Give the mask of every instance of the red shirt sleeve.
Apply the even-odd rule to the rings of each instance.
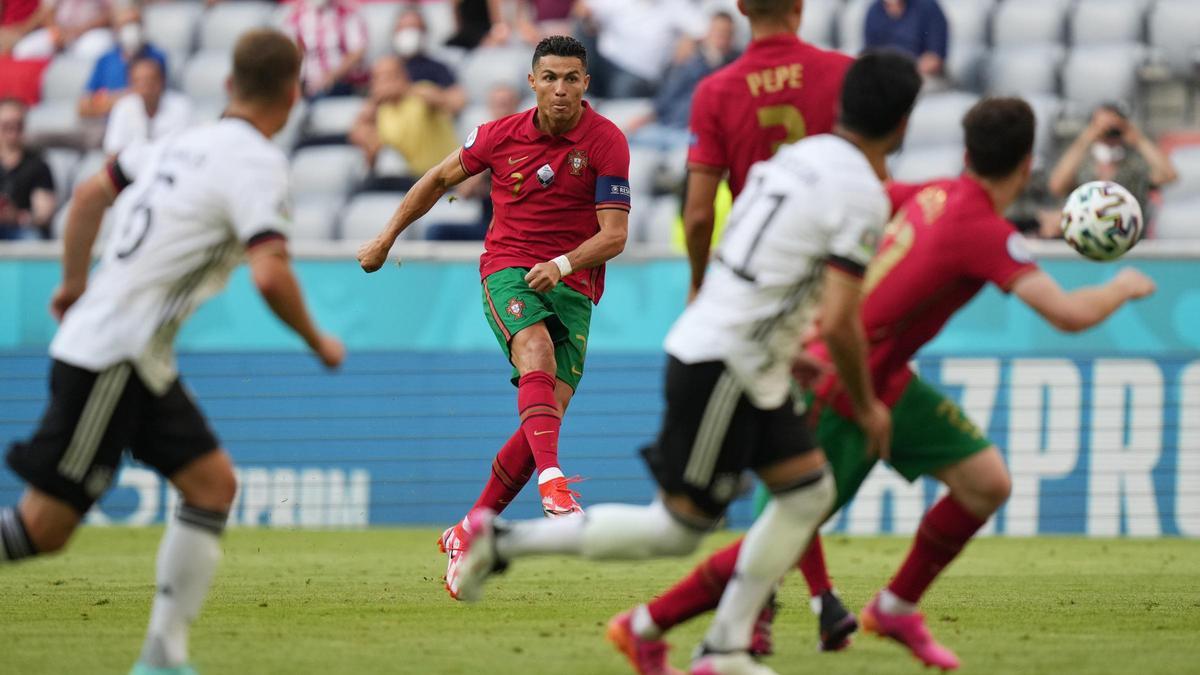
[[[689,164],[698,164],[724,170],[729,166],[729,161],[723,145],[717,113],[724,108],[713,101],[714,95],[710,86],[711,80],[702,81],[694,92],[690,115],[689,126],[691,141],[687,160]]]
[[[477,127],[468,134],[460,152],[460,162],[465,172],[469,175],[475,175],[491,167],[491,157],[497,134],[495,122],[487,122]]]
[[[927,184],[919,183],[907,183],[895,181],[889,181],[886,186],[889,199],[891,203],[891,214],[894,215],[900,208],[905,203],[921,190]]]
[[[993,283],[1007,294],[1015,280],[1023,274],[1038,268],[1023,236],[1006,220],[998,218],[983,226],[973,230],[969,246],[960,247],[967,272],[972,277]]]
[[[630,188],[628,178],[629,173],[630,153],[627,139],[621,131],[614,127],[602,145],[604,149],[597,158],[595,164],[596,180],[595,201],[597,209],[612,208],[628,211],[630,207]]]

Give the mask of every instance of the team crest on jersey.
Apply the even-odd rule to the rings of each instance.
[[[948,198],[946,191],[940,188],[932,187],[921,191],[916,198],[916,201],[922,210],[922,212],[926,225],[933,224],[940,216],[943,212]]]
[[[571,175],[580,176],[586,168],[588,164],[588,158],[585,151],[577,148],[572,150],[567,156],[567,164]]]
[[[517,319],[523,318],[525,308],[525,304],[520,299],[512,298],[506,304],[506,313]]]

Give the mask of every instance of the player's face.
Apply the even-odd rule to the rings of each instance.
[[[571,120],[580,114],[582,98],[588,87],[590,80],[580,59],[573,57],[567,57],[548,55],[539,59],[534,72],[528,77],[531,87],[535,93],[539,112],[549,119],[559,121]]]

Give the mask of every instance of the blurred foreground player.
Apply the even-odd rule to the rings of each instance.
[[[255,284],[275,314],[304,339],[326,367],[337,367],[344,358],[343,344],[315,328],[289,264],[286,236],[290,223],[287,159],[269,139],[284,126],[298,94],[299,52],[288,38],[270,29],[244,34],[235,47],[229,90],[231,102],[222,121],[166,138],[154,145],[126,149],[76,190],[64,240],[63,279],[52,300],[51,311],[62,323],[52,343],[51,400],[34,438],[9,449],[8,464],[29,486],[17,508],[0,509],[0,564],[63,549],[85,513],[110,487],[125,449],[165,477],[181,492],[181,506],[168,525],[157,558],[157,585],[148,632],[134,675],[195,673],[188,663],[187,633],[207,594],[221,551],[219,541],[236,489],[232,463],[177,375],[173,344],[180,326],[202,302],[220,291],[239,262],[247,258]],[[89,283],[91,254],[104,211],[112,205],[115,227]]]

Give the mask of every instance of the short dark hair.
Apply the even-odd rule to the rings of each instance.
[[[759,18],[775,18],[787,15],[795,5],[795,0],[743,0],[743,5],[744,11],[747,17],[752,19]]]
[[[1010,175],[1032,151],[1035,137],[1035,115],[1029,104],[1021,98],[1006,97],[1002,98],[985,98],[976,103],[965,115],[962,122],[967,152],[967,167],[976,174],[985,178],[999,179]]]
[[[581,61],[584,71],[587,72],[587,51],[583,44],[573,37],[560,35],[553,35],[542,39],[535,48],[532,59],[531,66],[535,70],[540,59],[545,56],[575,57]]]
[[[858,57],[848,70],[842,87],[840,122],[846,129],[871,139],[881,139],[892,133],[911,112],[922,84],[922,80],[911,57],[898,51],[885,50],[867,52]]]
[[[238,39],[234,48],[231,80],[234,97],[243,101],[259,103],[278,103],[286,100],[296,85],[301,63],[301,55],[295,43],[279,30],[262,28],[247,32]]]
[[[153,64],[160,76],[165,82],[166,74],[162,61],[146,53],[143,53],[136,56],[128,62],[127,73],[132,74],[134,67],[141,63],[147,62]]]

